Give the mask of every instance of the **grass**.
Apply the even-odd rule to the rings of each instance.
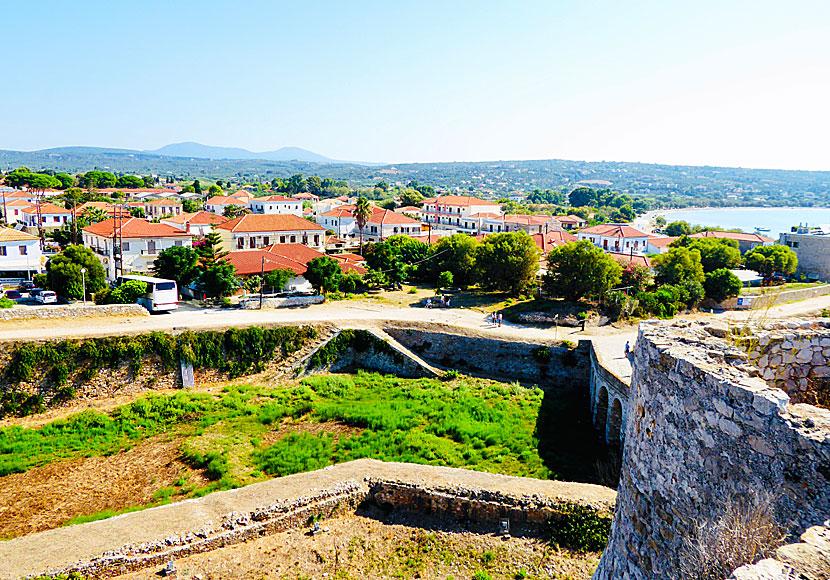
[[[788,283],[775,286],[742,288],[741,293],[742,296],[753,296],[768,293],[774,293],[793,290],[817,287],[824,285],[821,283],[808,283],[799,282],[795,283]]]

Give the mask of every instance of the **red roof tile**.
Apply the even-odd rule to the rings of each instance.
[[[160,200],[155,200],[144,202],[144,205],[162,206],[173,205],[181,205],[181,202],[176,200],[162,199],[158,199]]]
[[[649,237],[649,244],[655,247],[661,248],[666,247],[674,241],[678,239],[677,237]]]
[[[54,214],[71,214],[71,211],[64,208],[51,203],[45,203],[40,205],[40,213],[49,215]],[[35,214],[39,212],[36,205],[21,210],[25,213],[30,214]]]
[[[537,246],[545,252],[546,252],[556,246],[563,245],[566,243],[578,241],[577,236],[564,231],[552,231],[545,234],[538,233],[531,236]]]
[[[651,261],[647,256],[635,254],[631,255],[632,254],[609,252],[607,253],[619,262],[624,264],[629,263],[645,266],[651,269]]]
[[[450,195],[446,196],[442,196],[435,199],[435,204],[440,205],[460,206],[467,207],[474,205],[485,206],[498,206],[498,204],[485,200],[469,196],[461,196]],[[422,203],[429,203],[425,199]]]
[[[125,238],[148,238],[171,237],[192,237],[192,235],[174,227],[166,224],[158,223],[152,223],[140,218],[130,218],[122,221],[120,235]],[[101,222],[94,224],[83,229],[84,232],[104,237],[113,237],[115,219],[108,219]]]
[[[167,218],[163,220],[165,222],[181,224],[189,223],[195,225],[221,224],[231,220],[224,216],[204,211],[197,211],[199,212],[186,213],[182,213],[178,215]]]
[[[217,225],[216,227],[234,232],[272,232],[295,231],[325,231],[323,227],[316,224],[304,218],[291,214],[249,214],[235,218],[225,223]]]
[[[766,243],[772,242],[776,241],[756,233],[731,232],[723,231],[704,231],[692,235],[691,237],[699,238],[706,237],[716,238],[759,243]]]
[[[300,244],[275,244],[262,249],[233,251],[229,253],[226,260],[234,265],[238,275],[250,275],[260,273],[263,269],[263,258],[265,272],[281,269],[287,269],[298,275],[304,274],[307,268],[307,263],[313,259],[327,255]],[[347,261],[338,259],[342,271],[355,271],[359,273],[365,273],[365,269]],[[329,256],[336,259],[337,256]]]
[[[647,234],[627,225],[617,224],[602,224],[600,225],[594,226],[581,230],[579,233],[595,234],[605,236],[622,238],[641,237],[648,237],[648,234]]]

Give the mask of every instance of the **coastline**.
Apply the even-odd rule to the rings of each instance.
[[[632,227],[653,235],[654,221],[657,216],[662,216],[666,217],[668,222],[673,221],[668,217],[672,214],[688,212],[724,212],[741,210],[761,211],[800,210],[810,211],[818,208],[812,207],[791,206],[771,207],[750,206],[742,207],[710,207],[694,207],[651,210],[636,218],[632,222]]]

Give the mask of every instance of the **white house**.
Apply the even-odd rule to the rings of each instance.
[[[117,231],[121,242],[122,267],[124,272],[136,272],[149,273],[154,261],[160,252],[174,246],[192,246],[193,235],[167,224],[152,223],[140,218],[131,218],[122,221],[119,230],[114,220],[110,219],[94,224],[83,229],[83,243],[98,255],[111,280],[115,278],[115,264],[113,259],[114,235]]]
[[[167,216],[171,216],[180,215],[182,212],[182,204],[176,200],[160,199],[159,200],[147,201],[143,203],[145,214],[148,219],[158,219]]]
[[[596,246],[608,252],[623,253],[646,253],[649,238],[647,234],[625,224],[603,224],[584,229],[578,232],[577,236],[579,241],[588,240]]]
[[[271,195],[273,196],[254,198],[249,201],[248,206],[253,214],[291,214],[303,217],[303,206],[302,201],[278,195]]]
[[[222,216],[226,208],[233,205],[238,207],[247,208],[249,202],[248,198],[243,200],[237,197],[216,195],[208,199],[205,203],[205,209],[210,212]]]
[[[201,238],[214,231],[214,226],[230,221],[229,218],[206,211],[200,211],[191,213],[184,213],[161,220],[160,223],[166,224]]]
[[[22,209],[23,220],[23,224],[27,231],[31,233],[38,231],[38,222],[40,222],[42,229],[47,230],[54,230],[62,227],[71,221],[71,211],[67,209],[51,203],[42,203],[39,207],[39,211],[37,205]]]
[[[650,236],[647,245],[645,252],[647,254],[661,254],[669,252],[669,245],[679,238],[675,237],[664,237]]]
[[[296,243],[323,250],[325,242],[325,228],[308,220],[292,214],[247,214],[215,226],[214,230],[221,235],[224,249],[230,251],[260,248],[274,244]]]
[[[0,210],[4,210],[8,215],[4,215],[5,222],[10,225],[12,224],[23,223],[24,218],[23,209],[33,207],[34,204],[21,199],[14,199],[0,205]]]
[[[30,279],[33,274],[42,272],[42,255],[40,247],[40,241],[38,237],[29,233],[8,228],[0,228],[0,279],[10,279],[15,280]]]
[[[464,233],[475,235],[480,233],[483,218],[500,218],[503,214],[499,204],[469,196],[460,196],[448,195],[422,201],[422,220],[437,229],[452,229]]]
[[[363,236],[365,241],[381,241],[393,235],[401,234],[410,235],[418,235],[421,231],[421,222],[399,213],[372,206],[372,212],[363,229]],[[321,225],[327,230],[332,230],[338,238],[352,242],[360,238],[360,232],[353,214],[355,209],[355,205],[342,205],[317,217],[317,223]]]

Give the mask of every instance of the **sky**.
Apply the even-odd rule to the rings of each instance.
[[[830,130],[830,3],[825,0],[743,0],[653,1],[649,0],[443,1],[169,1],[3,0],[3,27],[0,65],[5,81],[0,91],[0,149],[29,150],[72,145],[148,149],[183,141],[264,151],[295,145],[336,159],[393,163],[522,159],[560,159],[830,170],[827,142]]]

